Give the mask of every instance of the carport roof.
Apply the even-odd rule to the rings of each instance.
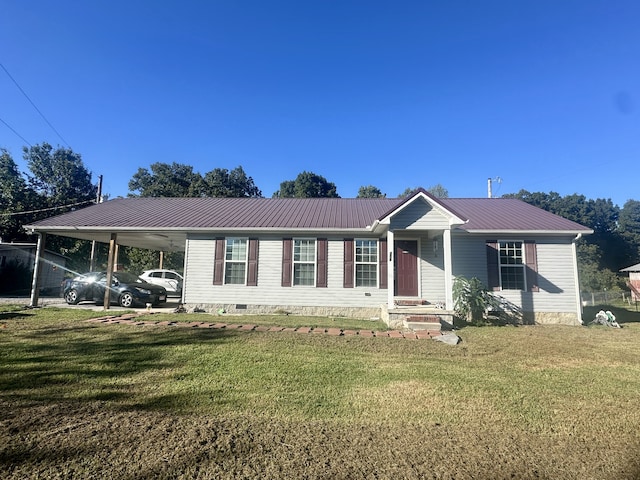
[[[620,271],[623,272],[640,272],[640,263],[637,264],[626,268],[621,269]]]

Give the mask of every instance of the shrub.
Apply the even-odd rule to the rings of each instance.
[[[473,324],[479,324],[483,323],[489,310],[499,308],[499,301],[491,294],[483,283],[478,278],[474,277],[469,280],[463,277],[457,277],[454,281],[453,286],[454,308],[457,316],[466,321]]]

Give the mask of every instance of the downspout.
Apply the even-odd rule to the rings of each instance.
[[[578,320],[580,324],[584,324],[582,317],[582,312],[583,314],[581,295],[579,277],[577,255],[577,248],[576,244],[582,237],[582,233],[578,233],[572,241],[572,249],[574,272],[574,277],[576,284],[576,305],[577,309],[576,311]]]

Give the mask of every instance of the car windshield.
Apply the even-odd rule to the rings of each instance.
[[[114,277],[121,283],[131,284],[134,283],[144,283],[142,279],[141,279],[135,275],[128,272],[116,272],[118,273],[114,273]]]
[[[74,278],[75,281],[90,283],[96,282],[104,276],[104,274],[100,272],[90,272],[92,273],[88,273],[80,275]]]

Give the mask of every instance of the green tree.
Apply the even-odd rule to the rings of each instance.
[[[516,198],[543,209],[588,227],[599,233],[608,233],[616,231],[619,212],[618,207],[614,205],[610,199],[587,199],[584,195],[574,194],[563,197],[556,192],[545,193],[539,192],[532,193],[522,189],[519,193],[503,195],[503,198]]]
[[[428,192],[434,196],[438,198],[449,198],[449,193],[447,189],[439,183],[435,185],[428,188],[427,191]]]
[[[629,248],[629,254],[628,263],[629,265],[640,261],[640,201],[632,200],[628,200],[624,205],[619,216],[619,223],[621,234]]]
[[[244,197],[257,198],[262,197],[262,193],[259,188],[255,185],[253,178],[247,175],[241,166],[239,166],[229,172],[227,169],[217,168],[205,174],[204,178],[202,191],[205,196],[212,197],[225,197],[240,198]]]
[[[52,207],[60,207],[83,202],[87,204],[95,200],[98,188],[92,183],[90,171],[84,166],[81,156],[70,149],[59,147],[54,150],[52,146],[45,142],[40,145],[23,148],[23,157],[27,164],[31,173],[27,174],[29,186],[41,197],[43,204]],[[77,207],[60,208],[56,213],[63,213]],[[51,216],[50,212],[45,216]]]
[[[406,189],[397,196],[397,198],[406,198],[413,194],[415,191],[423,187],[417,187],[413,188],[411,187],[407,187]]]
[[[447,189],[439,183],[426,189],[425,190],[435,197],[440,198],[449,198],[449,193]],[[407,187],[403,192],[398,195],[398,198],[406,198],[413,194],[417,189],[423,189],[423,187]]]
[[[70,149],[59,147],[54,150],[47,142],[27,148],[23,147],[23,157],[27,163],[30,173],[27,173],[27,192],[33,192],[34,201],[30,202],[33,209],[42,211],[33,214],[27,221],[33,221],[79,208],[90,205],[96,199],[97,187],[91,182],[91,172],[84,166],[81,156]],[[56,236],[48,236],[46,244],[47,249],[69,257],[67,265],[71,270],[78,271],[88,270],[91,242]]]
[[[119,257],[119,262],[126,266],[127,270],[139,276],[145,270],[160,268],[160,252],[152,250],[133,247],[125,247],[120,250]],[[173,270],[182,271],[184,264],[184,252],[179,251],[163,252],[163,268]]]
[[[140,167],[129,183],[130,196],[155,197],[261,197],[262,193],[256,186],[252,177],[248,176],[240,165],[231,171],[220,168],[215,168],[203,176],[194,170],[192,166],[176,163],[170,164],[157,162],[151,165],[149,170]],[[127,247],[120,250],[120,263],[129,270],[138,274],[145,270],[159,267],[160,252],[132,247]],[[181,271],[184,263],[184,252],[163,252],[163,267]]]
[[[152,197],[196,197],[203,196],[203,177],[198,173],[193,171],[193,167],[191,166],[174,162],[170,164],[159,162],[151,164],[150,169],[143,168],[139,168],[128,183],[128,187],[130,192],[129,196]]]
[[[324,177],[311,172],[304,171],[297,176],[295,180],[289,181],[285,181],[280,184],[280,189],[273,194],[273,198],[339,198],[335,184],[327,181]]]
[[[586,237],[577,244],[581,285],[583,289],[588,291],[619,288],[620,282],[617,273],[619,269],[628,264],[630,256],[630,246],[628,240],[624,236],[618,221],[621,210],[609,199],[587,199],[584,195],[574,194],[563,197],[556,192],[545,193],[522,190],[515,194],[504,195],[505,198],[517,198],[538,207],[593,229],[594,233]]]
[[[33,209],[35,196],[35,192],[28,187],[25,179],[18,169],[17,165],[9,153],[4,149],[0,149],[0,236],[3,241],[16,241],[27,240],[27,233],[22,229],[22,225],[28,222],[34,215],[22,213]]]
[[[366,186],[361,186],[358,191],[357,198],[385,198],[386,196],[379,188],[372,185]]]
[[[596,292],[605,290],[613,290],[618,289],[624,286],[624,280],[612,270],[600,267],[601,260],[603,256],[603,252],[599,246],[582,241],[578,245],[577,251],[578,261],[578,266],[581,289],[588,292]]]

